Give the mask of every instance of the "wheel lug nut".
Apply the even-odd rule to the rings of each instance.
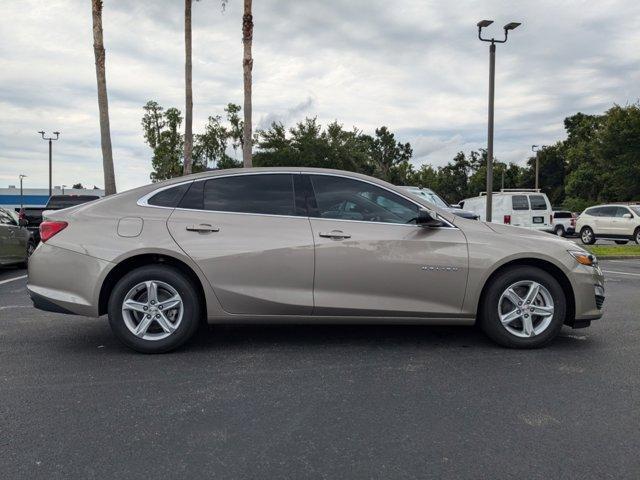
[[[146,315],[147,318],[151,318],[151,315]]]
[[[161,311],[163,308],[163,306],[161,305],[158,307]]]
[[[144,311],[147,311],[148,309],[147,305],[146,307],[145,305],[143,308]]]
[[[527,318],[530,316],[527,314],[525,314],[524,317]]]
[[[160,318],[160,315],[158,314],[156,314],[156,318]]]

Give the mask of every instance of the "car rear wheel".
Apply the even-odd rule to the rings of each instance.
[[[561,226],[559,226],[555,228],[554,233],[558,236],[563,237],[565,236],[565,232],[563,227]]]
[[[580,234],[581,238],[581,241],[585,244],[590,245],[595,243],[596,239],[595,235],[593,231],[590,227],[583,227]]]
[[[192,337],[198,327],[201,317],[201,309],[197,291],[190,279],[177,269],[166,265],[154,265],[141,267],[128,273],[115,286],[111,294],[108,306],[109,321],[112,329],[117,338],[130,348],[145,353],[163,353],[179,347]]]
[[[638,227],[634,233],[634,237],[636,244],[639,244],[640,246],[640,226],[639,229]]]
[[[566,300],[564,292],[557,280],[548,273],[535,267],[522,266],[512,268],[502,273],[491,282],[484,295],[479,314],[480,326],[489,337],[501,345],[512,348],[535,348],[542,347],[557,336],[564,322],[566,313]]]

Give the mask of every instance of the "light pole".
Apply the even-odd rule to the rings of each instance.
[[[532,145],[531,150],[536,153],[535,158],[535,189],[538,190],[539,188],[539,156],[538,152],[546,147],[545,145],[541,146],[536,145]]]
[[[63,196],[65,192],[64,190],[67,186],[68,185],[63,185],[65,184],[61,185],[62,189],[62,194]]]
[[[23,202],[23,179],[27,177],[27,175],[21,174],[19,175],[20,185],[20,195],[21,207],[21,211],[24,207]]]
[[[482,28],[487,27],[493,23],[493,20],[482,20],[477,23],[478,31],[478,38],[484,42],[490,42],[489,90],[488,121],[487,165],[487,184],[486,221],[490,222],[492,219],[492,201],[493,179],[493,148],[494,126],[494,102],[495,80],[495,59],[496,43],[506,43],[509,31],[514,29],[521,25],[521,23],[511,22],[504,26],[504,39],[502,40],[483,38],[481,34]]]
[[[41,134],[43,140],[47,140],[49,145],[49,198],[52,194],[52,141],[59,139],[60,132],[53,132],[56,138],[50,137],[45,137],[45,131],[40,131],[37,133]]]

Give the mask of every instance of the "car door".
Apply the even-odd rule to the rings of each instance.
[[[615,234],[621,237],[628,237],[633,235],[635,227],[634,217],[631,211],[626,207],[616,207],[616,215],[614,220]],[[630,215],[630,217],[625,218],[625,215]]]
[[[26,243],[21,232],[21,228],[18,224],[17,216],[12,215],[8,209],[0,208],[0,255],[2,263],[14,263],[24,261],[26,253]]]
[[[550,228],[552,219],[551,216],[551,210],[544,195],[536,194],[534,195],[529,195],[529,201],[531,208],[531,217],[530,222],[531,226],[539,228]]]
[[[531,227],[531,214],[528,197],[525,195],[511,195],[511,206],[512,210],[510,219],[511,221],[511,225],[523,227]]]
[[[617,212],[617,207],[600,207],[598,211],[598,215],[596,218],[596,235],[616,235],[616,222],[615,220]]]
[[[314,247],[312,234],[303,199],[297,202],[294,197],[294,177],[300,175],[288,173],[261,174],[253,173],[220,176],[194,182],[168,220],[169,231],[180,247],[198,264],[209,281],[224,311],[235,314],[251,314],[290,315],[311,314],[313,306]]]
[[[418,204],[389,190],[362,180],[326,174],[309,174],[309,184],[313,192],[310,203],[310,220],[315,244],[314,315],[419,316],[439,317],[459,314],[465,294],[468,268],[467,242],[462,232],[454,227],[431,228],[416,226],[415,221],[418,210]]]

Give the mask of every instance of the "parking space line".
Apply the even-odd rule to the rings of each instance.
[[[622,275],[639,276],[640,278],[640,273],[631,273],[627,272],[611,271],[603,270],[603,273],[618,274]]]
[[[21,276],[15,277],[8,279],[0,281],[0,285],[4,284],[18,280],[22,279],[27,278],[27,275],[23,275]]]

